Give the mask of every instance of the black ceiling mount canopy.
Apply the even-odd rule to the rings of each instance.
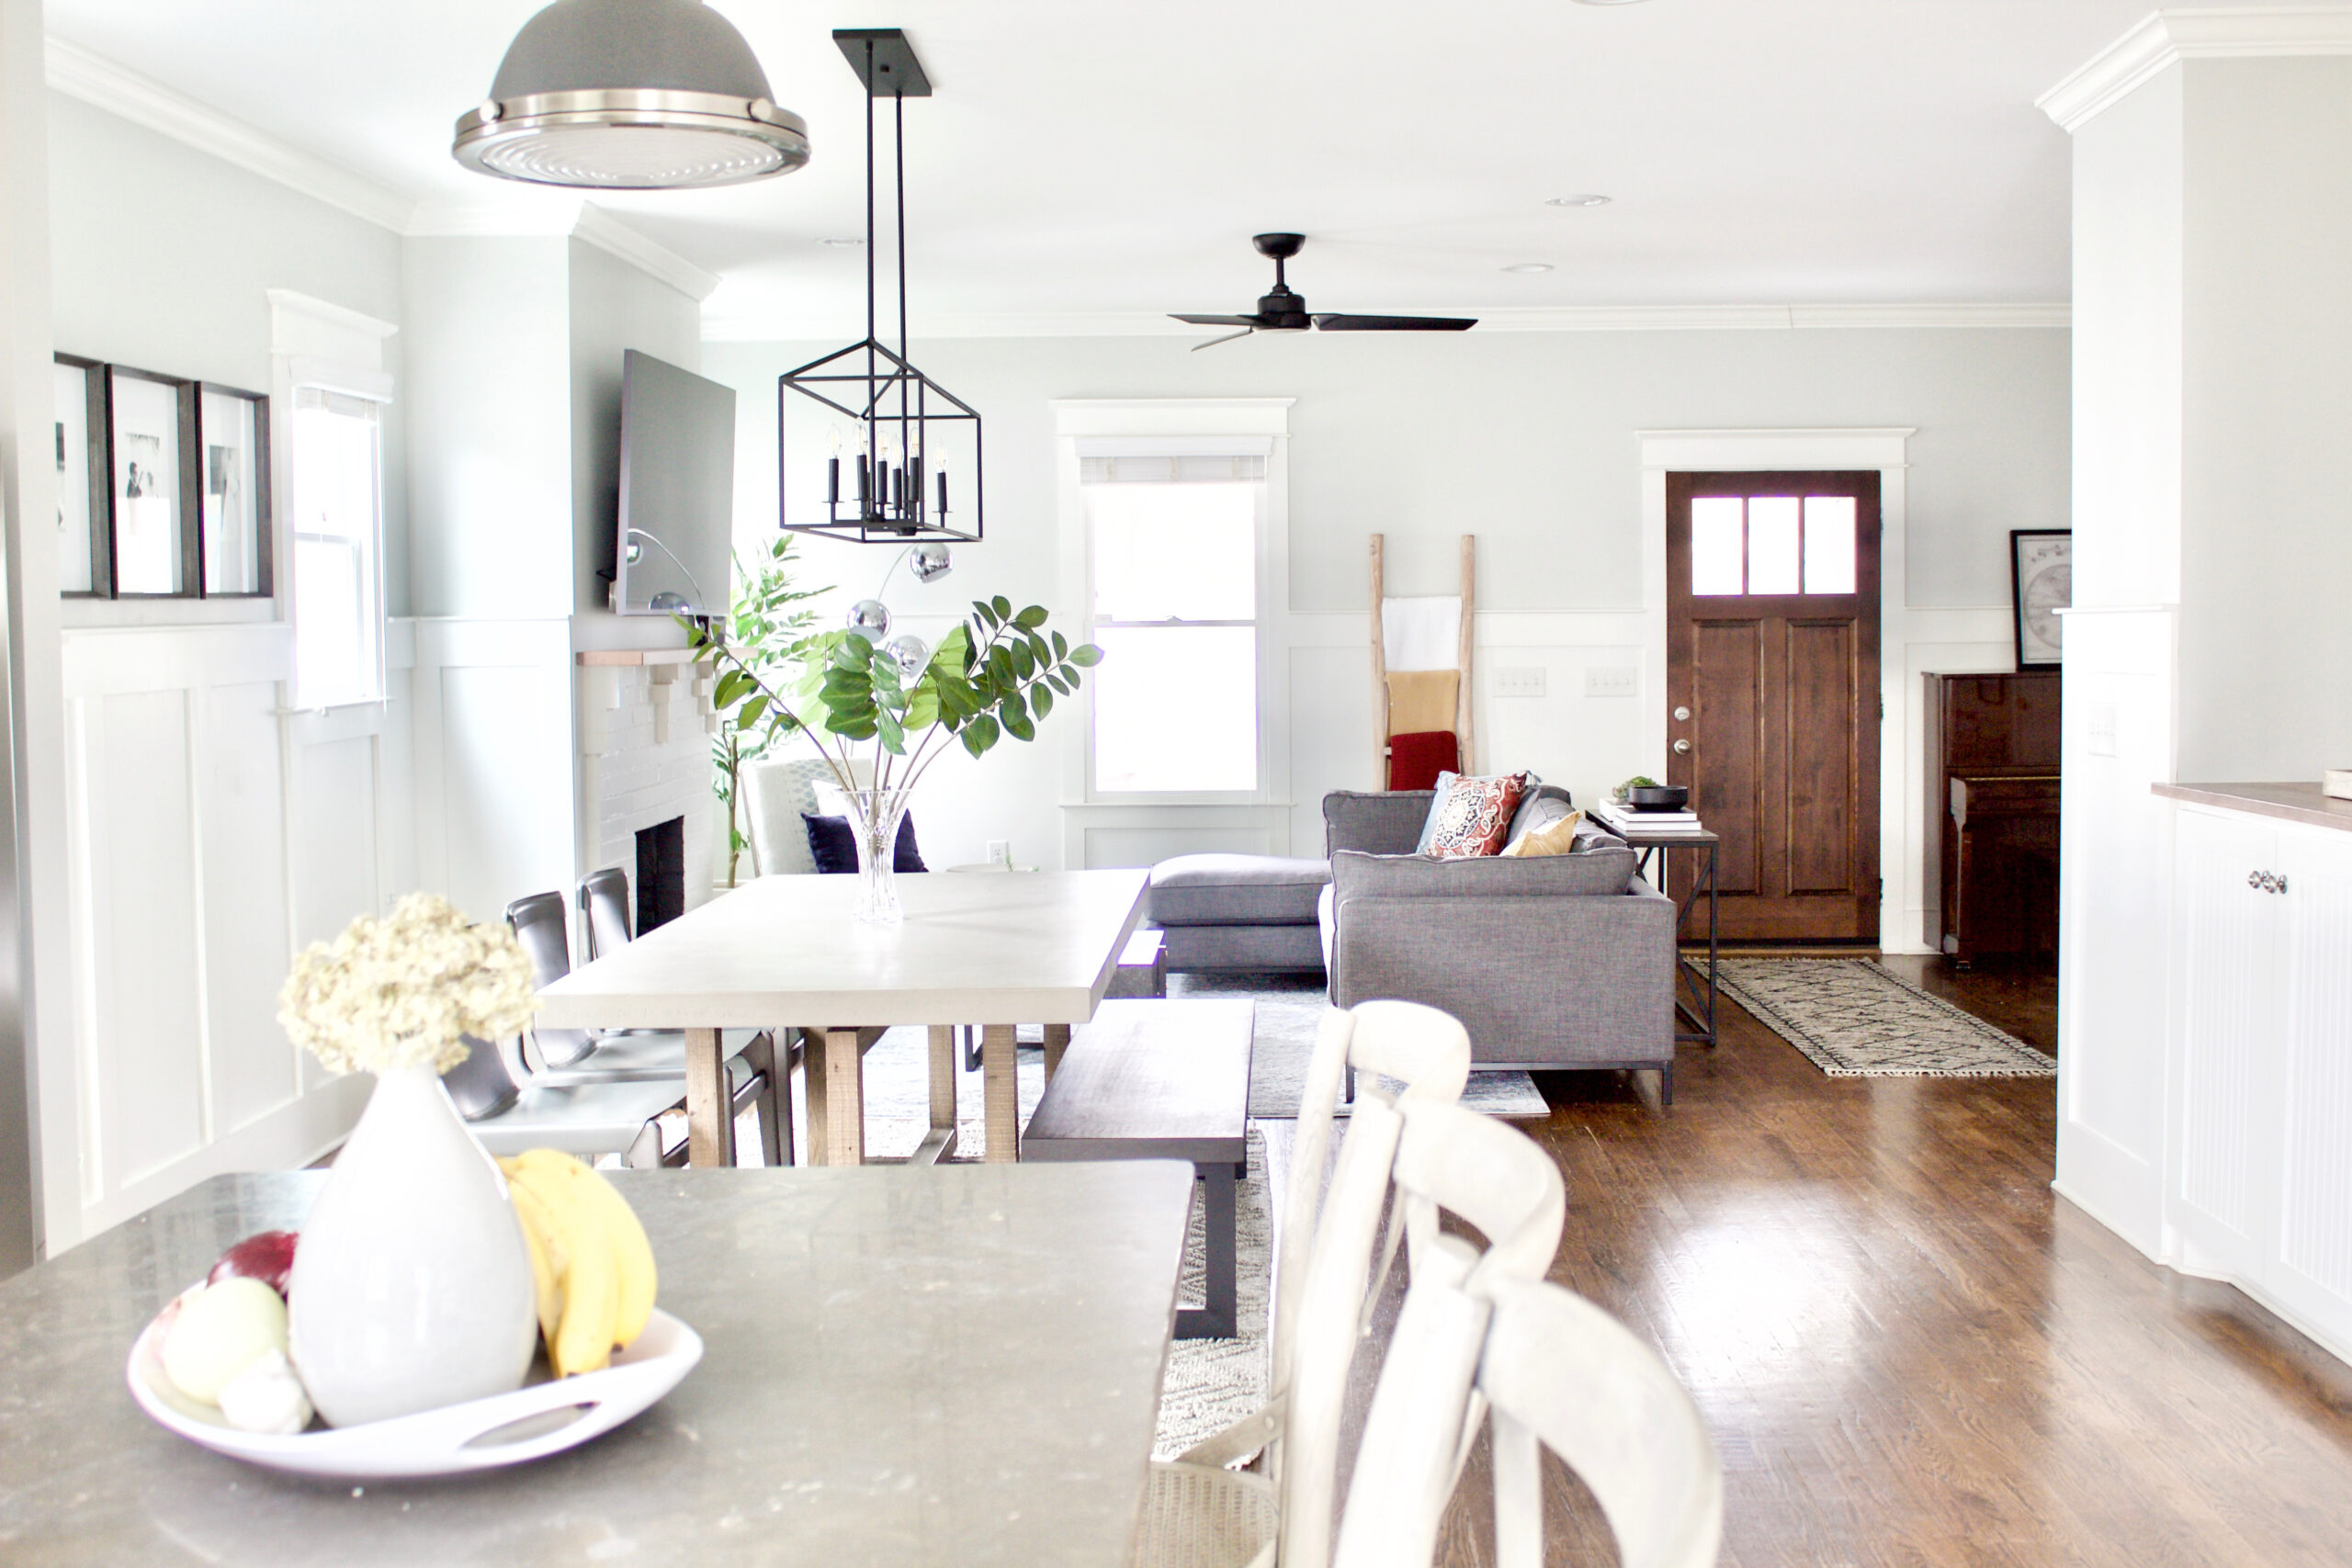
[[[932,96],[933,86],[902,28],[845,28],[834,30],[831,36],[872,97],[926,97]]]
[[[780,521],[786,530],[874,543],[979,540],[984,533],[981,423],[978,412],[927,377],[908,357],[904,103],[933,94],[930,79],[901,28],[836,29],[832,37],[866,91],[866,333],[864,339],[782,375],[778,392]],[[784,424],[795,393],[827,411],[832,451],[826,460],[826,502],[815,520],[803,522],[792,500]],[[898,334],[895,349],[880,340],[877,262],[876,104],[888,100],[892,117]],[[951,509],[950,471],[960,474]]]
[[[1276,264],[1275,288],[1259,299],[1257,311],[1250,314],[1211,314],[1172,313],[1174,319],[1193,324],[1227,326],[1239,329],[1194,345],[1194,351],[1257,333],[1291,333],[1309,331],[1463,331],[1476,325],[1476,319],[1308,312],[1305,299],[1286,284],[1286,263],[1303,248],[1306,236],[1293,232],[1269,232],[1253,236],[1253,246]]]

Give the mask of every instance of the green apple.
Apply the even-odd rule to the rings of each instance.
[[[287,1350],[287,1304],[270,1286],[251,1278],[232,1277],[204,1287],[183,1299],[181,1308],[165,1337],[160,1354],[164,1369],[174,1386],[187,1398],[208,1404],[217,1404],[221,1387],[269,1350]]]

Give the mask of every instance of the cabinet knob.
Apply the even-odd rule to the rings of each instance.
[[[2265,886],[2264,874],[2258,871],[2249,872],[2247,885],[2251,890],[2263,890]]]

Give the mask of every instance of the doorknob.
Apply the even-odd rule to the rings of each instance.
[[[1687,755],[1691,750],[1690,742],[1686,739],[1674,740],[1672,750],[1677,755]]]
[[[1687,706],[1679,705],[1673,709],[1672,716],[1677,722],[1687,722],[1691,716],[1690,709]]]

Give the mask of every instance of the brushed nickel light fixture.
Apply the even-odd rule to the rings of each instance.
[[[485,102],[458,119],[452,152],[459,163],[481,173],[529,183],[581,188],[661,189],[730,185],[789,172],[808,163],[809,149],[804,120],[774,104],[765,73],[740,31],[700,0],[558,0],[530,18],[509,46]]]

